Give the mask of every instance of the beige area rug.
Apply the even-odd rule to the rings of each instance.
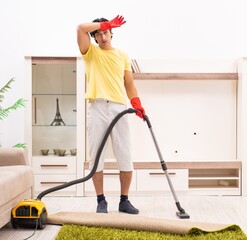
[[[176,220],[156,218],[147,217],[143,217],[138,215],[120,214],[108,213],[109,214],[98,213],[72,212],[59,212],[48,217],[48,224],[60,225],[67,224],[73,224],[90,226],[99,227],[107,227],[125,229],[136,230],[151,231],[168,233],[181,234],[187,234],[191,228],[198,228],[205,231],[216,231],[221,230],[230,226],[225,224],[219,224],[199,222],[193,222],[189,220],[180,219]]]

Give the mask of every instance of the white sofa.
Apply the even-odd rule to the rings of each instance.
[[[34,176],[32,169],[29,165],[27,158],[27,154],[25,150],[20,148],[0,148],[0,228],[7,224],[11,219],[11,210],[19,201],[33,197]]]

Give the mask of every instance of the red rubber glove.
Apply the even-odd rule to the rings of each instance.
[[[101,31],[108,30],[110,29],[119,27],[125,23],[127,22],[125,20],[124,22],[124,17],[118,15],[117,17],[116,17],[112,20],[108,22],[100,22],[100,29]]]
[[[132,106],[132,107],[137,110],[139,111],[135,114],[141,118],[143,118],[144,114],[145,116],[145,111],[141,104],[141,102],[139,98],[140,97],[136,97],[132,98],[130,102]]]

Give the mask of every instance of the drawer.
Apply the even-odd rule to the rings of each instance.
[[[104,191],[107,192],[117,191],[120,192],[120,188],[119,171],[117,170],[104,170],[104,180],[103,178],[104,184]],[[90,179],[84,183],[85,188],[85,192],[90,192],[95,191],[92,179]],[[132,180],[130,188],[130,191],[136,191],[136,173],[137,172],[133,171]],[[85,176],[89,174],[90,171],[89,170],[85,170]]]
[[[76,157],[33,157],[32,160],[32,164],[33,170],[35,174],[75,174],[76,172]]]
[[[76,179],[76,176],[74,175],[36,175],[34,176],[35,182],[35,192],[38,193],[39,193],[45,190],[53,187],[58,186],[65,183]],[[61,195],[61,192],[76,192],[76,185],[73,185],[69,187],[49,194],[49,195],[51,194],[56,196],[57,195]]]
[[[137,191],[165,191],[170,190],[170,189],[167,178],[165,175],[164,171],[160,170],[155,170],[151,169],[153,170],[136,170],[137,176]],[[188,170],[186,169],[169,169],[168,172],[173,186],[175,190],[188,190]]]

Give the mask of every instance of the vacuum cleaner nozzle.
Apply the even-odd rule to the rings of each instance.
[[[176,215],[181,219],[188,219],[191,217],[185,212],[176,212]]]
[[[176,215],[181,219],[189,219],[190,217],[181,206],[179,202],[177,200],[176,204],[177,208],[179,211],[180,212],[176,212]]]

